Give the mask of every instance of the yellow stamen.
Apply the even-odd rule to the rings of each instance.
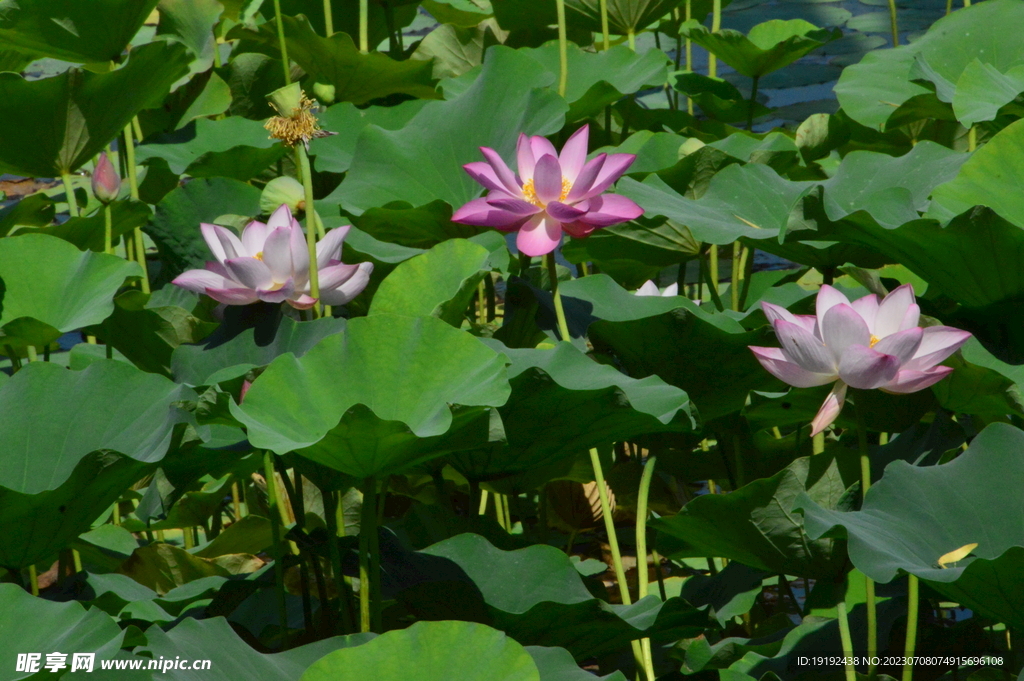
[[[256,254],[253,257],[258,260],[263,261],[263,252],[261,251]]]
[[[869,347],[874,347],[880,340],[880,338],[874,335],[870,335],[870,340]]]
[[[332,134],[321,130],[314,114],[317,106],[316,102],[302,95],[300,107],[292,110],[289,115],[281,115],[270,118],[264,126],[270,133],[270,139],[278,139],[291,148],[301,141],[306,146],[311,139]]]
[[[529,179],[524,184],[522,190],[525,200],[534,205],[541,208],[545,207],[545,203],[540,200],[536,193],[535,184],[533,179]],[[558,200],[560,202],[564,201],[567,197],[572,187],[572,183],[567,179],[563,177],[561,193]]]

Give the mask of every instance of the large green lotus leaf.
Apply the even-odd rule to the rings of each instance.
[[[706,192],[698,200],[689,200],[672,190],[660,177],[651,176],[641,184],[627,177],[619,183],[618,190],[644,206],[649,216],[663,215],[689,227],[695,238],[708,243],[725,244],[742,237],[761,240],[776,237],[789,230],[798,231],[804,226],[794,222],[794,210],[820,185],[826,217],[835,222],[859,211],[866,211],[879,224],[890,229],[917,218],[928,206],[928,194],[939,184],[955,177],[968,157],[926,140],[902,157],[894,158],[886,154],[857,150],[846,156],[832,177],[822,182],[786,180],[766,165],[758,163],[728,166],[713,177]]]
[[[548,89],[554,76],[530,56],[503,46],[495,46],[489,50],[480,74],[464,92],[448,101],[427,103],[401,130],[386,130],[374,125],[367,126],[360,135],[352,164],[344,181],[325,201],[341,203],[345,210],[356,214],[395,201],[403,201],[412,206],[421,206],[439,199],[457,207],[480,195],[482,188],[460,169],[463,164],[480,160],[479,146],[493,147],[503,158],[512,159],[518,133],[549,135],[562,127],[567,106],[564,100]]]
[[[43,193],[39,192],[25,197],[7,206],[0,210],[0,236],[6,236],[16,227],[44,227],[52,223],[55,213],[55,203]]]
[[[841,35],[838,29],[821,29],[802,19],[782,20],[771,20],[753,27],[747,35],[728,29],[713,33],[694,19],[681,25],[680,33],[703,47],[740,73],[751,78],[758,78],[786,66]]]
[[[72,172],[90,160],[118,135],[139,111],[159,105],[173,83],[187,72],[189,53],[181,44],[158,40],[134,50],[126,65],[109,73],[97,74],[75,68],[52,78],[29,81],[14,73],[0,73],[0,118],[6,122],[0,130],[0,169],[15,174],[36,177],[53,177]]]
[[[979,414],[995,420],[1010,414],[1024,416],[1024,367],[1003,362],[987,350],[976,337],[969,340],[961,349],[960,358],[951,358],[947,364],[955,368],[949,378],[935,385],[933,390],[943,408],[953,413]]]
[[[167,543],[154,543],[135,550],[129,559],[119,568],[118,572],[131,578],[161,595],[190,582],[209,577],[228,577],[230,573],[209,559],[197,557],[182,549]]]
[[[306,668],[329,653],[345,647],[361,645],[374,638],[374,634],[358,634],[330,638],[295,647],[283,652],[268,654],[259,652],[238,636],[224,617],[215,617],[206,619],[185,618],[166,633],[158,627],[150,627],[146,632],[146,644],[135,648],[135,654],[123,653],[118,657],[127,661],[141,661],[141,671],[105,670],[97,669],[82,678],[103,680],[128,679],[132,681],[155,681],[161,679],[171,679],[175,681],[236,681],[240,677],[278,681],[298,679]],[[150,660],[175,660],[179,658],[210,661],[209,668],[195,669],[147,669]]]
[[[260,190],[244,182],[228,178],[215,178],[194,179],[168,193],[156,206],[154,218],[144,231],[155,241],[164,265],[159,279],[169,281],[187,269],[203,268],[206,261],[214,259],[201,233],[200,222],[216,223],[221,216],[257,215],[259,211]]]
[[[137,147],[137,161],[141,163],[152,158],[164,158],[173,173],[201,177],[222,176],[247,181],[259,174],[288,152],[287,148],[271,139],[261,123],[236,116],[232,116],[221,120],[200,119],[195,122],[195,126]]]
[[[627,681],[621,671],[615,671],[606,676],[597,676],[579,667],[570,653],[564,649],[555,647],[531,646],[526,646],[525,650],[530,654],[538,668],[540,675],[540,681],[592,681],[596,679],[606,681]]]
[[[301,681],[362,681],[370,678],[381,681],[404,681],[409,678],[410,669],[415,669],[416,681],[447,681],[452,678],[467,681],[541,681],[537,665],[523,647],[512,638],[485,625],[472,622],[445,621],[441,622],[418,622],[406,629],[391,631],[363,645],[339,650],[327,655],[309,667],[301,677]]]
[[[588,591],[578,570],[564,553],[551,546],[536,545],[512,551],[502,551],[477,534],[462,534],[429,547],[419,553],[450,560],[472,584],[492,617],[493,625],[524,645],[558,646],[568,650],[579,660],[620,649],[636,638],[650,636],[658,640],[674,640],[699,633],[706,622],[706,616],[678,597],[662,603],[656,596],[649,596],[629,606],[609,604],[596,598]],[[450,588],[452,581],[433,582],[434,588]]]
[[[370,315],[387,314],[437,317],[457,328],[461,326],[467,306],[476,292],[478,284],[489,269],[490,252],[484,247],[463,239],[452,239],[439,244],[424,254],[416,256],[402,263],[382,282],[375,295],[370,310]]]
[[[675,555],[706,556],[723,556],[766,571],[821,579],[840,579],[848,567],[845,541],[824,537],[805,528],[803,519],[790,511],[797,499],[808,496],[825,508],[846,510],[852,507],[853,499],[847,493],[848,488],[857,478],[856,462],[851,456],[841,462],[834,455],[820,454],[813,457],[801,457],[773,476],[756,480],[726,495],[705,495],[692,500],[675,516],[659,518],[650,524],[659,532],[683,540],[687,547]]]
[[[590,448],[657,432],[688,432],[697,427],[695,412],[685,392],[654,375],[638,380],[625,375],[613,367],[597,363],[569,344],[560,342],[554,349],[510,349],[495,340],[486,343],[512,360],[508,372],[513,391],[507,403],[498,409],[508,441],[490,451],[456,453],[446,459],[465,476],[478,480],[525,472],[539,467],[552,465]]]
[[[191,74],[208,71],[214,63],[214,54],[217,44],[214,28],[220,19],[225,7],[216,0],[160,0],[158,7],[160,18],[156,32],[157,36],[184,44],[192,54],[192,62],[189,69]]]
[[[749,351],[748,345],[772,345],[771,336],[767,330],[748,331],[728,313],[715,314],[683,297],[637,297],[626,291],[604,274],[565,282],[561,288],[567,310],[590,316],[588,334],[595,347],[618,356],[630,377],[641,378],[657,375],[668,384],[682,388],[705,421],[739,410],[743,405],[749,390],[761,390],[775,384]]]
[[[92,63],[116,61],[157,4],[159,0],[97,0],[86,3],[75,0],[19,0],[0,3],[0,42],[18,51],[46,56],[77,63]]]
[[[486,25],[477,25],[484,17],[476,13],[468,26],[462,27],[443,22],[434,30],[427,34],[417,47],[411,58],[431,61],[433,77],[438,79],[455,78],[482,64],[485,49],[500,42],[495,35],[494,27]],[[469,5],[469,0],[464,0]]]
[[[39,233],[59,237],[81,249],[103,252],[105,248],[105,218],[102,210],[88,217],[73,217],[62,223],[38,229],[20,229],[18,234]],[[119,237],[145,224],[153,214],[151,210],[143,201],[125,200],[111,204],[111,230],[113,243],[117,244]]]
[[[394,106],[371,106],[361,109],[357,108],[350,102],[339,103],[318,114],[321,127],[337,134],[315,139],[310,144],[310,154],[316,157],[316,169],[339,173],[347,171],[352,163],[358,138],[363,128],[372,124],[388,130],[399,130],[427,104],[428,100],[417,99],[406,101]]]
[[[940,19],[933,24],[926,34],[909,45],[890,50],[880,50],[869,53],[862,62],[844,69],[835,90],[843,110],[855,120],[866,126],[882,130],[894,112],[914,96],[930,93],[929,88],[911,82],[912,78],[926,77],[935,84],[943,101],[952,101],[952,90],[970,64],[977,59],[1003,73],[1024,63],[1024,49],[1015,28],[1024,22],[1024,6],[1015,0],[997,0],[974,5]],[[926,68],[915,67],[917,58],[922,61]],[[971,41],[963,41],[965,35],[973,36]]]
[[[1024,230],[998,216],[990,210],[979,208],[965,212],[952,220],[944,227],[934,220],[918,219],[889,230],[868,220],[848,220],[832,227],[831,234],[845,241],[870,247],[888,253],[892,259],[927,281],[929,289],[934,288],[969,308],[983,308],[1000,302],[1018,300],[1024,293],[1024,272],[1021,265],[1024,254]]]
[[[0,446],[6,454],[0,464],[0,519],[10,531],[0,550],[0,564],[15,568],[29,565],[66,546],[152,465],[164,456],[175,426],[184,417],[174,404],[195,394],[153,374],[146,374],[123,362],[98,360],[83,371],[70,371],[50,363],[31,363],[0,387]],[[38,429],[38,423],[47,423],[47,429]]]
[[[969,128],[976,123],[994,120],[998,114],[1000,108],[1013,101],[1024,89],[1024,64],[1010,68],[1004,75],[992,65],[976,59],[966,66],[958,81],[952,102],[955,115],[962,125]]]
[[[298,322],[282,314],[280,306],[232,306],[226,311],[224,323],[200,345],[181,345],[175,348],[171,356],[171,371],[176,381],[190,385],[210,385],[245,375],[251,369],[268,365],[277,357],[288,352],[299,358],[327,336],[342,332],[345,327],[345,319],[324,318],[306,322]]]
[[[707,606],[710,613],[722,628],[734,617],[742,615],[750,611],[761,592],[763,579],[772,576],[763,571],[748,566],[738,561],[733,561],[717,574],[706,576],[698,574],[687,578],[679,590],[679,595],[698,608]]]
[[[380,52],[361,53],[348,33],[338,32],[329,38],[322,37],[314,31],[305,16],[283,18],[288,56],[306,71],[311,82],[335,87],[334,100],[363,104],[375,99],[394,94],[404,94],[422,98],[435,99],[441,97],[436,91],[430,63],[418,60],[397,61]],[[275,22],[268,22],[261,25],[258,31],[237,28],[228,33],[231,38],[250,38],[278,48],[278,37]]]
[[[110,616],[97,609],[87,609],[77,602],[56,603],[33,596],[16,584],[0,584],[0,657],[7,661],[2,678],[6,681],[28,678],[34,674],[15,671],[15,661],[20,653],[41,653],[40,667],[42,676],[51,673],[41,667],[46,664],[46,653],[58,651],[68,653],[66,660],[69,669],[72,662],[72,653],[96,653],[95,669],[100,667],[99,660],[112,658],[119,652],[125,633]]]
[[[181,412],[173,406],[175,402],[195,396],[193,392],[157,375],[144,373],[123,362],[102,359],[82,371],[70,371],[50,363],[33,363],[25,367],[0,388],[0,440],[5,455],[0,463],[0,486],[28,495],[55,489],[66,481],[80,460],[91,452],[102,450],[115,451],[137,461],[148,463],[159,461],[165,454],[175,424],[182,420]],[[38,429],[39,423],[46,423],[48,428]]]
[[[934,191],[934,207],[928,212],[943,219],[965,212],[977,204],[989,207],[1002,217],[1020,227],[1024,227],[1024,198],[1020,191],[1024,177],[1024,171],[1017,162],[1024,150],[1024,120],[1018,120],[999,132],[983,146],[971,155],[954,178],[936,187]]]
[[[664,54],[652,49],[641,56],[624,46],[616,46],[607,51],[594,53],[585,51],[575,45],[571,45],[568,54],[568,68],[569,76],[565,98],[570,105],[567,121],[577,121],[597,114],[606,106],[618,101],[623,95],[637,92],[647,86],[662,86],[666,80],[668,59]],[[560,72],[558,43],[552,42],[541,47],[522,50],[540,63],[557,78]]]
[[[481,408],[504,404],[509,394],[504,358],[478,340],[433,317],[414,318],[382,314],[350,321],[344,334],[329,336],[299,359],[289,353],[278,357],[252,385],[242,405],[230,404],[233,415],[247,426],[249,438],[255,447],[271,449],[281,454],[315,445],[333,432],[323,445],[302,453],[351,476],[366,477],[424,455],[415,440],[454,433],[452,405],[458,405],[455,426],[461,426],[487,411]]]
[[[1019,521],[1022,501],[1011,485],[992,484],[996,481],[1017,479],[1024,474],[1024,433],[1008,424],[994,423],[977,435],[967,450],[953,461],[942,465],[918,467],[902,461],[893,462],[869,492],[860,511],[844,513],[820,507],[817,502],[802,497],[794,508],[803,510],[807,531],[810,537],[836,536],[847,537],[850,559],[857,568],[879,583],[891,582],[901,572],[914,574],[944,595],[986,617],[1017,627],[1024,625],[1024,528]],[[973,556],[943,568],[937,561],[946,554],[974,542]]]
[[[126,278],[140,273],[139,265],[108,254],[81,251],[63,239],[44,235],[29,234],[0,239],[0,345],[46,345],[63,333],[103,321],[113,310],[113,296]]]
[[[213,70],[197,74],[166,97],[161,107],[145,110],[138,115],[144,139],[154,132],[172,132],[197,119],[224,114],[232,105],[231,89],[227,82]]]
[[[110,505],[120,497],[128,487],[153,470],[155,464],[147,464],[109,452],[100,451],[89,454],[78,460],[68,478],[54,490],[31,494],[0,488],[0,520],[7,529],[4,542],[0,547],[0,565],[15,570],[52,559],[53,555],[77,541],[76,537],[90,528],[95,519],[109,512]]]

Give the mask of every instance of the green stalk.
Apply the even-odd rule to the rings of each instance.
[[[904,656],[909,659],[915,655],[919,604],[919,581],[916,575],[908,574],[908,616]],[[901,681],[912,681],[913,671],[913,665],[908,663],[903,666]]]
[[[888,0],[888,7],[890,16],[891,32],[893,43],[893,47],[897,47],[899,44],[898,30],[897,15],[897,10],[895,0]]]
[[[104,220],[105,224],[104,239],[104,253],[113,254],[112,237],[112,214],[110,204],[104,204]]]
[[[130,195],[133,200],[139,201],[139,187],[136,168],[136,159],[132,123],[126,126],[124,133],[125,145],[125,158],[127,176],[129,181]],[[150,287],[147,264],[145,257],[145,247],[141,229],[137,226],[134,230],[133,246],[134,253],[126,246],[128,253],[128,259],[135,259],[142,269],[141,285],[142,291],[146,294],[150,293]]]
[[[861,473],[862,507],[868,491],[871,485],[871,469],[866,427],[864,423],[863,414],[855,400],[854,408],[858,434],[859,453]],[[865,576],[867,619],[867,653],[869,658],[874,658],[877,653],[877,605],[875,595],[875,584],[869,577]],[[874,671],[873,666],[869,670],[869,675]]]
[[[294,147],[297,161],[301,170],[302,177],[305,194],[306,216],[306,235],[310,261],[309,270],[310,292],[311,297],[316,298],[317,302],[313,308],[316,313],[320,313],[319,290],[316,247],[316,217],[314,204],[311,169],[307,154],[302,144],[298,144]]]
[[[284,567],[283,562],[285,552],[281,538],[280,515],[275,474],[273,453],[267,449],[264,453],[264,473],[266,480],[271,525],[275,564],[275,577],[278,600],[279,623],[282,633],[287,627],[287,617]]]
[[[232,483],[232,503],[236,522],[242,518],[241,510],[240,491],[238,482],[236,481]]]
[[[558,26],[559,56],[560,70],[558,92],[560,96],[565,97],[567,88],[568,72],[567,41],[567,34],[565,8],[564,0],[556,0],[556,6]]]
[[[843,652],[843,657],[850,659],[853,655],[853,646],[845,599],[845,594],[836,605],[837,609],[838,621]],[[845,675],[846,681],[856,681],[856,673],[851,659],[850,663],[845,665]]]
[[[656,455],[650,455],[645,463],[640,483],[637,505],[636,536],[636,548],[638,583],[638,600],[645,598],[649,592],[649,578],[647,566],[647,553],[646,530],[650,486],[657,459]],[[641,642],[645,672],[649,681],[654,681],[655,677],[653,666],[653,659],[650,638],[643,638]]]
[[[754,112],[757,100],[759,80],[759,76],[752,77],[752,86],[748,116],[748,131],[752,131],[754,116]]]
[[[692,43],[690,39],[686,37],[685,46],[685,55],[686,59],[685,64],[686,70],[692,72]],[[686,0],[685,7],[685,18],[688,22],[692,17],[692,7],[691,0]],[[694,112],[693,100],[687,95],[687,112],[692,116]]]
[[[816,455],[824,453],[825,447],[824,432],[820,432],[812,438],[812,454]]]
[[[70,217],[80,217],[80,212],[71,181],[71,175],[68,173],[63,173],[61,177],[64,185]]]
[[[496,492],[494,501],[495,505],[496,519],[499,525],[507,532],[510,530],[505,520],[504,513],[504,507],[501,494]]]
[[[31,592],[33,596],[39,596],[39,587],[37,571],[35,565],[29,565],[29,576],[30,582]]]
[[[27,360],[29,363],[38,361],[38,357],[37,352],[35,346],[30,345],[26,346]]]
[[[717,281],[717,246],[712,245],[709,252],[712,257],[708,267],[701,267],[701,273],[708,286],[710,297],[717,310],[721,313],[725,309],[718,290]]]
[[[331,0],[323,0],[324,13],[325,17],[325,34],[328,38],[332,36],[334,32],[333,21],[333,11],[331,3]]]
[[[721,25],[721,11],[722,9],[721,0],[713,0],[711,33],[716,33],[720,31]],[[715,55],[709,51],[708,71],[708,75],[713,78],[717,77],[717,59]]]
[[[485,515],[487,507],[488,501],[488,490],[481,490],[480,501],[478,511],[478,515]]]
[[[610,49],[609,26],[607,3],[607,0],[600,0],[601,25],[602,29],[603,45],[603,50],[607,51]]]
[[[567,341],[571,342],[571,338],[558,286],[557,270],[554,252],[550,252],[545,256],[545,260],[549,276],[559,330],[562,341]]]
[[[360,588],[360,629],[363,633],[380,629],[379,622],[380,615],[378,598],[379,566],[377,533],[376,480],[371,477],[364,480],[362,490],[363,494],[359,540]]]
[[[321,494],[324,504],[325,521],[327,526],[329,541],[329,553],[339,601],[339,609],[341,616],[343,629],[342,633],[349,633],[353,632],[348,597],[348,586],[343,574],[338,540],[339,534],[338,510],[340,506],[338,499],[333,491],[321,487]]]
[[[288,57],[286,40],[280,3],[280,0],[274,0],[274,5],[278,38],[281,55],[286,85],[291,85],[290,61]]]
[[[731,280],[730,293],[732,310],[739,311],[740,300],[739,302],[741,265],[740,265],[742,245],[737,241],[732,244]]]
[[[635,32],[632,28],[627,30],[627,34],[628,44],[631,51],[636,52],[636,41]]]
[[[368,37],[368,0],[360,0],[359,7],[359,49],[364,53],[369,52]]]

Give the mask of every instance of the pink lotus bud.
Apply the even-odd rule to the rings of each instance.
[[[109,204],[118,198],[121,183],[119,175],[105,152],[102,152],[92,176],[92,191],[96,198],[104,204]]]

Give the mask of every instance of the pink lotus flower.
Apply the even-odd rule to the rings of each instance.
[[[615,194],[601,194],[628,169],[635,159],[633,154],[601,154],[587,162],[588,128],[586,124],[571,136],[559,154],[545,137],[520,135],[517,147],[518,174],[514,174],[493,149],[480,147],[487,162],[475,162],[464,165],[467,174],[489,190],[488,196],[470,201],[455,212],[452,222],[491,227],[504,231],[518,231],[517,246],[522,253],[531,256],[545,255],[555,250],[560,243],[563,231],[576,238],[584,238],[596,229],[638,218],[644,211],[628,198]]]
[[[189,270],[173,280],[173,284],[194,292],[207,294],[216,301],[230,305],[247,305],[259,300],[271,303],[286,302],[296,309],[308,309],[318,301],[310,296],[309,272],[310,262],[306,239],[300,224],[292,217],[289,206],[282,204],[266,223],[251,221],[244,229],[240,239],[229,229],[211,224],[201,224],[202,234],[217,261],[207,261],[205,269]],[[331,230],[316,246],[320,298],[325,305],[341,305],[350,301],[366,287],[374,265],[368,262],[352,265],[341,263],[340,258],[343,241],[351,227],[344,226]]]
[[[832,390],[812,422],[812,434],[817,434],[833,423],[842,409],[848,386],[860,389],[879,389],[892,393],[912,393],[931,386],[952,372],[952,368],[938,365],[964,344],[972,335],[968,332],[945,326],[919,327],[920,310],[910,285],[899,286],[880,301],[876,295],[868,295],[851,303],[841,292],[825,284],[816,297],[816,315],[794,315],[783,308],[769,303],[762,303],[763,310],[772,323],[782,348],[750,347],[763,367],[779,379],[795,387],[811,387],[835,382]]]

